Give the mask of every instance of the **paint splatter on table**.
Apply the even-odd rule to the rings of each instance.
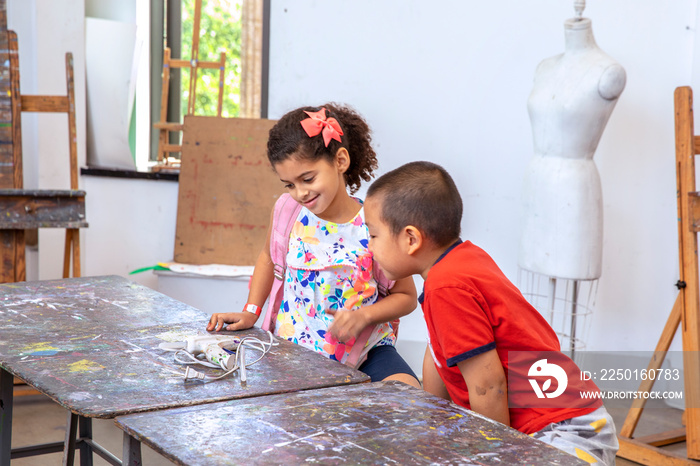
[[[0,439],[0,449],[10,447],[12,392],[12,376],[19,377],[85,421],[91,418],[110,418],[123,414],[334,386],[366,382],[370,379],[364,374],[292,343],[281,341],[261,360],[247,370],[247,382],[242,385],[238,373],[219,380],[205,383],[183,380],[184,366],[176,363],[172,353],[158,348],[161,342],[183,339],[185,335],[203,335],[210,315],[118,276],[109,276],[4,284],[0,285],[0,320],[3,324],[0,342],[0,432],[5,432]],[[255,328],[239,332],[219,332],[239,336],[254,336],[267,341],[267,332]],[[198,366],[197,370],[208,375],[219,375],[224,371]],[[247,361],[258,357],[257,351],[248,350]]]
[[[452,464],[475,465],[565,465],[583,464],[578,459],[515,430],[475,414],[454,404],[398,382],[375,383],[331,388],[204,405],[118,417],[114,422],[133,438],[149,446],[177,464],[190,465],[256,464]]]
[[[247,370],[247,383],[242,387],[238,373],[220,380],[204,383],[183,380],[184,366],[175,362],[172,353],[158,348],[161,342],[182,339],[187,335],[205,335],[209,315],[154,291],[118,277],[100,277],[40,282],[15,288],[11,296],[5,295],[0,304],[8,329],[0,338],[0,365],[70,410],[83,416],[109,418],[119,414],[286,392],[368,381],[368,376],[297,345],[282,340],[260,361]],[[253,336],[267,341],[267,333],[257,328],[237,332],[218,332],[238,336]],[[220,375],[223,371],[196,365],[197,370],[208,375]],[[252,362],[260,353],[250,349],[246,358]]]
[[[101,276],[31,282],[0,284],[0,319],[3,323],[3,330],[9,333],[21,333],[29,335],[74,333],[79,336],[94,330],[124,331],[162,324],[208,319],[208,315],[194,308],[148,288],[118,276]]]

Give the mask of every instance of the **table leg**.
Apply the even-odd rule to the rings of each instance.
[[[73,466],[76,446],[76,439],[78,419],[78,415],[68,411],[66,431],[66,435],[64,445],[64,449],[63,466]],[[81,453],[81,461],[83,455]]]
[[[142,466],[141,451],[141,445],[140,441],[132,437],[126,432],[124,432],[123,437],[123,447],[122,466]]]
[[[79,437],[80,441],[79,445],[80,453],[80,466],[93,466],[92,430],[92,422],[91,418],[79,416]]]
[[[12,413],[13,409],[13,400],[14,376],[0,367],[0,465],[10,464],[11,454]]]

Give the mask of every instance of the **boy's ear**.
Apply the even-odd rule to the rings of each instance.
[[[350,163],[350,157],[348,152],[346,148],[341,147],[335,154],[335,161],[336,165],[341,173],[345,173],[349,167]]]
[[[407,252],[409,255],[413,255],[422,247],[424,239],[420,230],[413,225],[409,225],[404,228],[404,232],[406,237],[407,243]]]

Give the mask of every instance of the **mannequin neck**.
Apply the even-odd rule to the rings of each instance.
[[[574,18],[565,21],[565,47],[567,51],[577,51],[584,50],[596,47],[596,45],[592,30],[591,20],[588,18]]]

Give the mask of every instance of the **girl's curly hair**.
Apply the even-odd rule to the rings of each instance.
[[[333,103],[328,103],[320,107],[302,107],[287,113],[278,121],[270,131],[267,146],[269,160],[272,166],[287,159],[292,156],[299,157],[314,161],[324,158],[332,163],[337,152],[341,147],[346,149],[350,157],[350,165],[344,175],[346,184],[352,194],[360,188],[361,180],[370,181],[374,171],[377,167],[377,156],[371,145],[371,131],[365,120],[353,109],[349,106]],[[341,137],[342,143],[332,139],[326,148],[321,134],[310,138],[302,128],[301,121],[308,117],[305,111],[316,112],[325,107],[327,118],[333,117],[338,121],[343,132]]]

